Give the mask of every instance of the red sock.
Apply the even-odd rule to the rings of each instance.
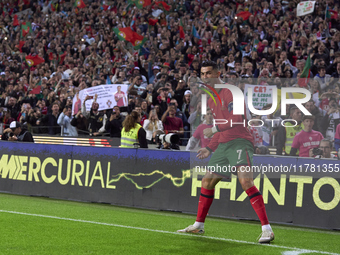
[[[247,195],[248,195],[252,206],[261,222],[261,225],[265,225],[270,223],[269,222],[267,216],[263,199],[262,195],[258,189],[257,189],[255,185],[247,190],[246,191]]]
[[[210,190],[208,190],[202,187],[201,190],[201,196],[200,194],[198,209],[196,222],[204,222],[210,207],[213,201],[214,195],[214,189]]]

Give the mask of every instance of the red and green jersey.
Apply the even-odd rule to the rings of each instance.
[[[253,138],[249,131],[247,127],[248,121],[246,115],[246,106],[245,109],[244,115],[233,115],[233,98],[232,94],[229,89],[221,89],[218,93],[221,99],[222,104],[216,99],[216,105],[212,98],[209,98],[208,102],[208,106],[211,110],[218,130],[220,131],[214,135],[208,146],[208,147],[214,151],[218,146],[219,143],[226,143],[233,140],[238,138],[242,138],[248,140],[253,144]],[[231,122],[233,123],[231,127]]]

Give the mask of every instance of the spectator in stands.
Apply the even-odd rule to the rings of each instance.
[[[277,142],[276,149],[277,155],[281,155],[284,151],[286,156],[290,155],[291,148],[295,135],[303,129],[303,123],[301,122],[302,116],[302,112],[295,106],[291,108],[289,112],[290,119],[295,120],[295,122],[293,121],[289,122],[285,122],[285,126],[280,126],[278,130],[277,137]]]
[[[87,120],[88,118],[88,127],[87,129],[90,133],[90,135],[97,136],[105,132],[105,126],[107,118],[106,114],[102,113],[104,112],[99,111],[99,105],[97,102],[97,93],[94,97],[94,100],[91,107],[90,111],[86,111],[86,101],[92,98],[90,97],[92,96],[87,95],[83,102],[81,110],[83,115]]]
[[[304,105],[307,110],[315,117],[314,124],[313,128],[311,128],[315,131],[318,131],[322,133],[324,133],[322,129],[322,125],[323,116],[325,115],[326,111],[324,111],[321,109],[315,106],[313,99],[312,99],[306,103]]]
[[[181,119],[175,116],[176,112],[176,106],[174,105],[169,105],[167,110],[164,113],[161,120],[163,124],[164,130],[165,132],[172,133],[178,133],[179,135],[183,135],[184,133],[183,123]]]
[[[141,96],[142,94],[146,89],[146,85],[142,85],[143,80],[141,76],[139,75],[137,75],[133,80],[133,81],[130,85],[128,89],[129,94],[131,90],[132,91],[136,91],[138,96]]]
[[[120,113],[120,107],[116,106],[114,106],[112,112],[110,116],[109,121],[106,122],[106,126],[105,127],[106,131],[110,133],[110,137],[121,137],[122,124],[125,118]]]
[[[81,109],[79,109],[78,113],[73,117],[71,121],[71,125],[77,129],[78,135],[88,135],[89,133],[87,129],[88,127],[88,121],[83,115],[81,111]]]
[[[9,126],[12,121],[14,121],[14,118],[11,117],[11,111],[7,109],[6,111],[4,110],[3,112],[4,116],[2,120],[2,121],[5,126]]]
[[[331,79],[331,75],[327,74],[326,73],[326,67],[324,66],[319,66],[318,69],[318,74],[313,78],[319,83],[320,87],[323,91],[327,88],[326,87],[330,85]]]
[[[335,98],[331,98],[329,101],[329,107],[327,112],[323,118],[322,123],[322,129],[325,133],[326,134],[325,137],[331,140],[334,140],[334,138],[337,126],[340,122],[340,115],[339,106],[337,103]]]
[[[140,143],[139,144],[140,148],[148,148],[146,137],[146,133],[142,126],[139,124],[141,120],[141,114],[136,111],[132,111],[126,118],[123,122],[123,128],[121,132],[121,146],[119,147],[130,148],[134,148],[136,144]]]
[[[204,122],[198,126],[192,137],[190,138],[188,143],[186,147],[186,150],[194,150],[197,148],[202,148],[206,147],[209,143],[211,141],[212,137],[208,138],[209,137],[204,136],[203,131],[204,129],[213,127],[213,116],[210,108],[207,108],[207,113],[204,117]]]
[[[201,106],[201,102],[199,102],[196,107],[196,111],[195,111],[189,116],[188,123],[190,124],[191,132],[193,133],[202,122]]]
[[[69,105],[68,107],[65,107],[63,111],[59,116],[57,121],[58,125],[63,126],[63,130],[64,136],[78,136],[78,134],[77,129],[73,126],[71,124],[73,118],[72,113],[72,109]]]
[[[290,155],[295,156],[299,151],[299,157],[309,157],[311,150],[312,152],[314,147],[315,148],[319,147],[320,141],[324,138],[322,134],[320,132],[312,130],[312,128],[314,124],[315,116],[311,116],[305,115],[302,120],[303,126],[303,127],[302,131],[301,131],[295,135],[291,148]]]
[[[57,102],[53,102],[51,108],[52,112],[42,117],[40,121],[39,119],[36,124],[38,125],[36,126],[47,126],[48,128],[48,134],[52,135],[56,135],[61,133],[61,129],[58,124],[58,118],[60,113],[59,110],[60,110],[59,103]]]
[[[149,118],[144,121],[143,127],[146,132],[146,138],[148,143],[150,144],[154,143],[153,140],[153,136],[152,138],[153,133],[157,130],[159,130],[163,131],[163,125],[162,121],[160,121],[155,110],[151,110],[149,114]]]

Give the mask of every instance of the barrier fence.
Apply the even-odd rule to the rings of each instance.
[[[196,213],[201,184],[202,172],[196,171],[197,166],[207,163],[207,159],[203,161],[199,160],[188,152],[180,151],[133,149],[88,147],[57,145],[37,144],[33,145],[26,143],[0,142],[0,191],[16,194],[51,197],[61,199],[109,203],[115,205],[128,206],[161,210],[167,210]],[[339,168],[337,160],[330,160],[265,156],[254,156],[254,166],[278,166],[291,167],[290,172],[280,170],[274,173],[264,172],[256,175],[255,183],[263,195],[269,218],[273,222],[332,229],[340,229],[340,210],[339,203],[340,199]],[[228,180],[222,180],[215,188],[215,200],[209,213],[210,216],[257,220],[257,217],[235,176]],[[317,166],[327,164],[328,169],[332,168],[333,172],[317,172]],[[314,164],[314,173],[310,170]]]

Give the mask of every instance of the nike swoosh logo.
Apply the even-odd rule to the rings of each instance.
[[[251,203],[254,204],[258,201],[258,200],[258,199],[253,202]]]
[[[238,160],[236,164],[238,164],[244,160],[240,160],[239,162]]]

